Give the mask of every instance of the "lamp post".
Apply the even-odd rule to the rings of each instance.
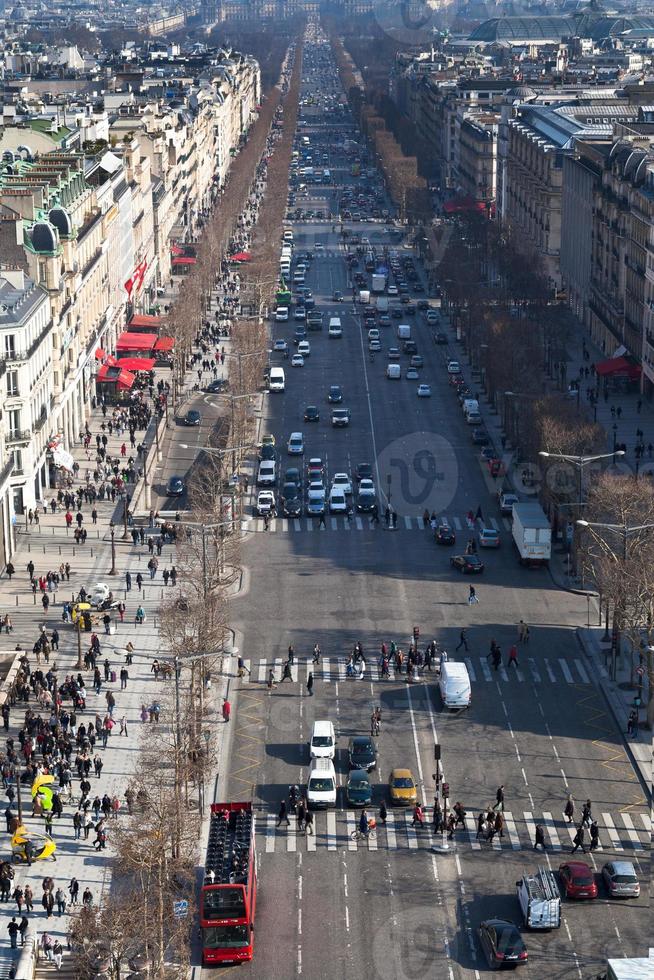
[[[129,508],[130,498],[126,488],[123,497],[124,504],[123,515],[124,529],[122,537],[124,541],[128,539],[128,524]]]
[[[617,451],[617,429],[618,427],[616,422],[614,422],[612,427],[613,429],[613,462],[615,466]]]
[[[115,533],[115,527],[112,519],[109,524],[110,529],[111,543],[111,568],[108,574],[113,576],[117,574],[116,563]]]

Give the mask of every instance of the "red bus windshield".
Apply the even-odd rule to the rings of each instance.
[[[250,940],[250,931],[247,925],[225,925],[204,927],[203,932],[203,944],[205,949],[236,948],[243,948],[248,947]]]

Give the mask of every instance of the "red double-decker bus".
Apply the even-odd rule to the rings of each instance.
[[[200,898],[200,923],[202,934],[202,965],[247,961],[253,958],[253,939],[256,898],[255,823],[251,802],[212,803],[209,836],[203,883]]]

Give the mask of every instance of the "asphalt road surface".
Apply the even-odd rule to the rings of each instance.
[[[602,697],[580,655],[573,629],[586,621],[586,600],[558,589],[546,570],[525,571],[519,566],[495,494],[447,377],[446,360],[457,347],[433,345],[432,331],[420,314],[410,320],[424,363],[419,380],[432,384],[431,398],[417,398],[417,381],[386,379],[386,352],[395,342],[396,321],[382,329],[382,351],[370,362],[366,334],[351,302],[332,303],[334,288],[351,297],[344,249],[329,220],[293,224],[296,251],[315,251],[306,281],[325,316],[324,330],[308,334],[312,352],[300,369],[272,355],[286,370],[286,392],[267,395],[262,432],[274,433],[282,469],[297,462],[285,452],[291,431],[305,434],[304,459],[323,457],[327,488],[334,472],[352,472],[360,461],[373,464],[382,522],[374,528],[366,515],[328,517],[320,530],[317,519],[273,520],[267,533],[252,510],[257,490],[251,492],[243,557],[250,570],[248,591],[234,604],[250,675],[233,683],[234,725],[225,789],[226,799],[253,798],[256,806],[259,885],[254,962],[240,968],[239,976],[278,978],[472,978],[488,970],[475,930],[484,918],[500,916],[520,923],[515,884],[521,874],[544,864],[557,871],[572,843],[562,811],[567,791],[573,793],[579,807],[589,797],[600,826],[601,849],[585,857],[597,874],[611,857],[632,860],[646,883],[650,827],[646,801]],[[383,713],[372,812],[377,813],[393,766],[410,767],[430,816],[434,795],[434,743],[439,742],[451,801],[461,800],[468,812],[467,830],[459,829],[448,855],[433,854],[431,827],[411,828],[411,814],[389,806],[389,820],[372,843],[350,841],[359,813],[345,806],[348,737],[368,733],[371,708],[380,705]],[[562,927],[550,933],[524,933],[530,960],[518,971],[524,979],[594,977],[609,956],[645,955],[649,935],[647,885],[639,900],[610,901],[601,887],[594,902],[563,901]],[[336,769],[341,787],[336,810],[316,813],[314,838],[275,825],[279,803],[292,783],[307,783],[309,736],[314,719],[332,719],[338,734]],[[449,713],[442,708],[434,677],[379,679],[376,662],[382,641],[408,647],[413,626],[420,627],[420,642],[435,639],[469,666],[473,702],[464,713]],[[480,603],[467,605],[469,579],[449,566],[472,535],[466,515],[480,506],[485,524],[500,530],[501,548],[483,553],[485,572],[474,579]],[[474,840],[478,810],[493,803],[497,786],[505,785],[505,837],[491,845]],[[530,625],[530,642],[519,646],[519,669],[494,671],[486,658],[492,638],[501,645],[504,665],[521,619]],[[420,519],[425,507],[447,517],[458,535],[454,547],[439,547]],[[341,384],[352,423],[342,430],[331,427],[327,391],[331,384]],[[278,676],[290,642],[298,655],[295,679],[268,690],[265,681],[272,665]],[[368,657],[362,681],[345,678],[345,660],[358,639]],[[355,230],[379,247],[390,242],[382,222],[358,224]],[[312,698],[305,687],[315,642],[323,649]],[[330,163],[339,180],[349,179],[349,161],[331,149]],[[546,825],[546,855],[533,851],[533,824]],[[312,188],[313,207],[328,207],[335,188]],[[330,312],[343,319],[343,338],[329,339],[326,327]],[[272,337],[292,341],[295,322],[271,325]],[[398,517],[397,529],[386,529],[383,514],[389,497]],[[317,403],[321,413],[318,423],[303,423],[304,406]],[[467,628],[468,650],[455,651],[462,627]]]

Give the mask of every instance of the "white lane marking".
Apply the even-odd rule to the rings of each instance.
[[[551,845],[553,851],[561,851],[561,845],[554,819],[551,812],[545,812],[544,810],[543,815],[544,822],[550,839]]]
[[[481,850],[481,845],[476,837],[477,829],[476,821],[471,817],[466,816],[465,821],[465,826],[471,846],[473,850]],[[471,827],[469,821],[473,822]]]
[[[603,813],[602,816],[604,822],[605,828],[610,840],[612,848],[617,851],[623,851],[624,849],[617,832],[611,815],[607,813]]]
[[[387,813],[386,829],[387,847],[390,850],[397,850],[397,841],[395,827],[394,814],[390,813]]]
[[[331,517],[330,520],[332,530],[337,530],[338,525],[337,524],[337,520],[335,517]]]
[[[621,816],[630,841],[632,846],[636,850],[644,850],[643,846],[641,843],[631,817],[629,813],[622,813]]]
[[[275,849],[276,821],[274,814],[268,814],[266,822],[266,834],[265,849],[266,853],[273,853]]]
[[[565,679],[568,684],[573,684],[574,682],[569,668],[565,660],[560,657],[558,661]]]
[[[500,665],[499,670],[500,671],[498,671],[503,682],[508,682],[509,678],[506,669],[504,665]]]
[[[532,658],[528,658],[529,667],[534,683],[541,684],[541,676],[536,666],[536,661]]]
[[[357,516],[355,518],[355,523],[356,527],[359,531],[363,529],[363,523],[361,517]]]
[[[513,815],[510,811],[504,811],[505,830],[506,836],[507,836],[513,850],[517,850],[521,849],[521,845],[518,834],[517,829]]]
[[[317,848],[317,832],[314,820],[314,832],[310,834],[305,831],[305,835],[307,850],[309,852],[315,852]]]
[[[260,660],[258,668],[258,675],[257,679],[259,683],[265,683],[267,676],[267,664],[264,660]]]
[[[328,811],[327,816],[327,849],[334,852],[337,848],[336,815],[333,811],[332,811]]]
[[[489,666],[485,657],[481,657],[480,662],[485,681],[490,682],[492,679]]]
[[[640,817],[644,827],[646,833],[651,835],[652,827],[651,818],[649,814],[645,812],[641,812]]]
[[[352,839],[352,834],[357,828],[358,823],[353,813],[348,811],[346,814],[346,821],[347,843],[348,850],[353,851],[357,850],[358,842]]]
[[[586,670],[581,660],[575,659],[574,663],[583,683],[590,684],[590,679]]]
[[[556,683],[556,678],[554,673],[547,658],[545,658],[544,661],[546,671],[548,675],[548,679],[553,683]]]
[[[476,682],[476,673],[473,666],[471,658],[465,656],[464,661],[466,665],[471,682]]]
[[[405,818],[405,827],[407,835],[409,849],[417,849],[418,845],[418,840],[416,830],[412,825],[412,812],[405,812],[404,816]]]
[[[462,525],[461,521],[457,516],[453,517],[451,522],[454,526],[455,530],[462,530]]]
[[[291,813],[289,816],[290,825],[287,829],[287,852],[295,852],[297,845],[297,816]]]

